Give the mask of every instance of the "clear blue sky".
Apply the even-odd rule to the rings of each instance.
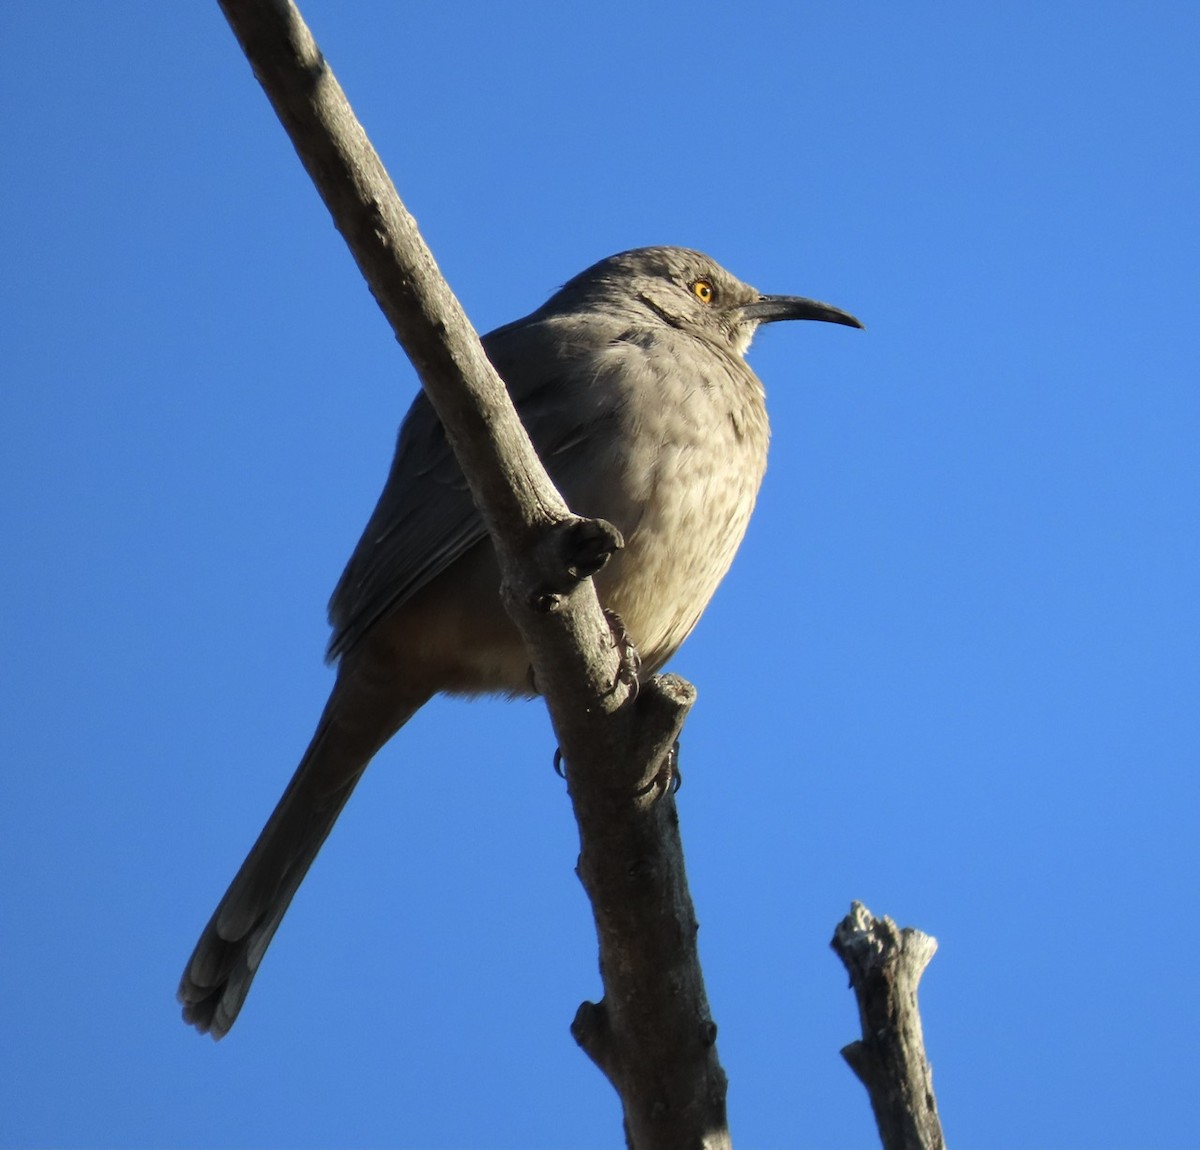
[[[451,282],[481,331],[525,313],[596,257],[649,242],[699,246],[762,290],[813,295],[856,312],[868,333],[804,324],[764,331],[750,357],[770,393],[774,451],[755,521],[733,571],[674,668],[698,684],[679,802],[735,1136],[744,1147],[874,1147],[867,1097],[837,1054],[858,1033],[854,1004],[826,941],[854,898],[940,939],[921,999],[947,1137],[973,1149],[1183,1147],[1195,1142],[1200,762],[1200,372],[1197,365],[1200,9],[1195,3],[992,5],[406,5],[308,0],[305,13]],[[3,617],[0,840],[0,1143],[5,1147],[588,1147],[620,1144],[616,1097],[567,1034],[578,1001],[599,994],[589,909],[573,874],[576,834],[540,705],[438,703],[427,708],[377,760],[293,906],[233,1035],[218,1046],[182,1026],[172,995],[189,948],[294,767],[329,688],[323,605],[378,493],[415,381],[214,4],[70,3],[0,4],[0,234],[0,578]]]

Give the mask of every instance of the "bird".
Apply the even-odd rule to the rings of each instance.
[[[642,677],[660,670],[692,630],[733,560],[748,524],[766,467],[769,430],[763,385],[744,359],[757,328],[782,320],[815,320],[861,328],[859,320],[838,308],[803,297],[761,294],[697,250],[662,246],[633,249],[602,259],[570,280],[530,315],[492,331],[482,341],[549,475],[575,515],[604,519],[619,529],[625,544],[593,578],[603,607],[618,618],[640,659]],[[499,565],[483,521],[433,408],[420,391],[401,425],[391,468],[379,500],[329,602],[329,660],[337,665],[335,682],[310,743],[281,798],[197,942],[177,990],[185,1022],[219,1040],[231,1029],[281,920],[348,798],[374,756],[433,695],[530,697],[535,690],[523,641],[501,604]]]

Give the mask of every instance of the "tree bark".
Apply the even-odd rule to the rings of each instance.
[[[412,362],[440,418],[493,539],[501,564],[505,602],[525,641],[538,687],[545,697],[567,766],[567,779],[582,839],[578,872],[591,900],[599,939],[604,1000],[581,1005],[571,1031],[621,1095],[628,1143],[637,1149],[726,1147],[725,1085],[696,949],[696,922],[687,886],[672,789],[673,749],[695,691],[678,677],[665,676],[638,686],[622,669],[622,657],[589,578],[622,542],[612,525],[573,516],[538,461],[509,397],[302,19],[288,0],[219,0],[229,23],[375,297]]]
[[[831,945],[847,969],[858,1002],[863,1036],[840,1051],[868,1091],[884,1150],[945,1150],[932,1084],[932,1073],[924,1051],[922,1028],[917,1001],[917,987],[922,974],[936,950],[936,940],[912,928],[899,929],[890,918],[876,919],[861,903],[854,902],[850,913],[837,927]]]

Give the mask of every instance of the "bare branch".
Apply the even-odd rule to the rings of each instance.
[[[912,928],[899,929],[890,918],[875,919],[861,903],[854,902],[849,915],[837,927],[831,945],[847,969],[858,1001],[863,1037],[843,1048],[841,1054],[868,1090],[884,1150],[945,1150],[933,1089],[931,1069],[926,1058],[916,990],[922,974],[936,950],[936,940]]]
[[[568,764],[568,780],[581,834],[580,876],[594,904],[606,998],[581,1007],[572,1031],[622,1095],[627,1137],[635,1148],[726,1146],[725,1087],[695,947],[696,922],[687,889],[671,785],[670,754],[694,694],[690,686],[671,676],[634,688],[620,676],[620,655],[588,576],[619,542],[610,526],[573,517],[540,465],[505,390],[297,10],[285,0],[220,0],[227,19],[385,315],[411,359],[440,418],[490,530],[503,570],[506,605],[522,633]]]

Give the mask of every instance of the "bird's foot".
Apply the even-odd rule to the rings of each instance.
[[[623,684],[630,690],[630,699],[636,699],[640,688],[641,658],[636,646],[621,618],[615,611],[605,608],[604,614],[609,624],[615,646],[620,660],[616,678],[613,685],[613,691]]]
[[[673,795],[678,793],[682,784],[682,773],[679,765],[680,753],[680,741],[676,739],[667,755],[662,768],[651,787],[661,784],[661,789]],[[561,747],[555,747],[552,763],[555,773],[562,779],[566,779],[565,759]]]

